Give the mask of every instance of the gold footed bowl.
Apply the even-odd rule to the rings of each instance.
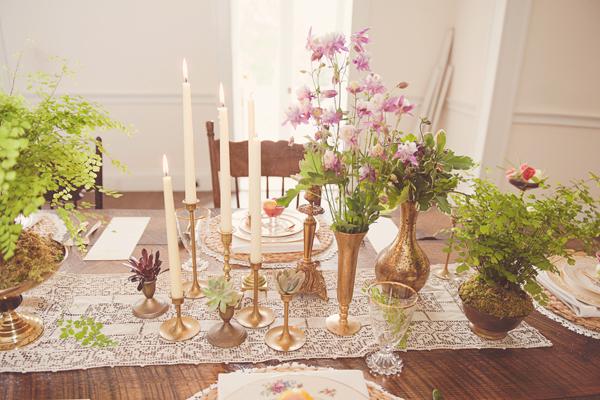
[[[415,202],[406,202],[401,204],[402,216],[402,222],[397,236],[393,242],[378,254],[375,266],[375,271],[377,280],[398,282],[409,286],[418,292],[426,283],[430,272],[430,263],[426,255],[419,245],[416,238],[416,224],[418,213]]]
[[[285,352],[298,350],[305,344],[306,340],[305,333],[299,328],[291,326],[278,326],[270,329],[265,336],[265,341],[268,346],[277,351]]]
[[[229,348],[238,346],[246,340],[247,336],[247,332],[241,325],[231,319],[233,318],[235,308],[232,306],[227,307],[225,314],[219,311],[219,315],[224,322],[213,325],[209,330],[207,334],[207,341],[214,346],[224,348]]]
[[[144,282],[142,289],[145,299],[141,300],[134,305],[132,311],[136,317],[144,319],[153,319],[165,313],[169,308],[169,304],[155,298],[154,297],[156,286],[156,280],[149,282]]]
[[[25,346],[37,340],[42,334],[44,330],[42,319],[29,313],[21,312],[17,312],[16,310],[23,300],[23,293],[37,286],[50,278],[68,257],[68,249],[63,246],[63,258],[61,262],[57,264],[56,269],[51,273],[45,274],[40,281],[27,280],[16,286],[6,289],[0,290],[0,351],[4,351],[11,350]]]

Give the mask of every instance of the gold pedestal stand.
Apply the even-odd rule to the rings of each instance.
[[[172,299],[172,303],[175,305],[177,316],[162,323],[159,330],[159,333],[162,338],[166,340],[176,342],[189,340],[200,332],[200,323],[196,320],[190,317],[181,315],[181,306],[184,301],[183,297],[178,299]]]
[[[245,341],[247,337],[247,332],[241,325],[234,321],[232,319],[235,309],[233,306],[229,306],[225,313],[218,312],[223,322],[213,325],[207,333],[207,338],[208,342],[217,347],[226,348],[236,347]]]
[[[296,327],[289,327],[289,304],[293,297],[293,295],[285,294],[281,294],[281,297],[284,303],[284,319],[283,326],[278,326],[270,329],[265,336],[265,341],[268,346],[274,350],[287,352],[288,351],[294,351],[299,349],[306,343],[306,337],[304,332],[300,329]]]
[[[203,298],[204,294],[201,288],[198,278],[196,253],[197,253],[195,232],[196,224],[195,212],[198,206],[199,202],[197,199],[195,202],[191,203],[183,202],[189,214],[190,224],[190,242],[192,266],[192,281],[185,282],[183,285],[184,297],[190,299],[196,299]]]
[[[226,232],[220,231],[224,252],[224,260],[223,271],[225,279],[228,281],[231,279],[230,274],[231,269],[230,260],[231,249],[232,239],[232,232]]]
[[[449,240],[450,246],[449,250],[446,257],[444,267],[442,270],[435,272],[435,276],[443,280],[449,280],[453,278],[454,274],[449,271],[448,267],[451,254],[452,250],[452,243],[455,233],[456,221],[456,217],[452,216],[452,222],[451,235]]]
[[[242,326],[253,329],[266,327],[274,321],[274,311],[267,307],[258,305],[259,283],[260,282],[259,275],[259,271],[261,267],[261,263],[251,263],[252,272],[253,280],[252,278],[253,288],[253,304],[240,310],[237,315],[237,320]]]
[[[169,308],[168,304],[155,298],[154,297],[156,286],[156,280],[149,282],[145,282],[141,290],[146,298],[138,302],[133,306],[132,311],[136,317],[144,319],[150,319],[155,318],[165,313]]]
[[[307,214],[304,224],[304,247],[303,258],[297,262],[297,270],[302,270],[305,274],[305,280],[298,293],[315,294],[324,301],[328,300],[327,290],[322,271],[318,269],[320,262],[312,260],[312,252],[316,230],[316,222],[314,215],[323,210],[321,209],[316,212],[312,203],[299,207],[299,211]]]
[[[12,297],[0,298],[0,312],[2,312],[0,319],[0,351],[11,350],[27,345],[39,338],[44,330],[42,319],[34,315],[22,312],[18,313],[14,310],[22,303],[22,295]]]

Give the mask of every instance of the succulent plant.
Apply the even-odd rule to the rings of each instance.
[[[207,287],[204,290],[207,300],[207,308],[211,311],[219,310],[220,312],[225,313],[228,307],[237,305],[241,298],[241,294],[233,288],[232,283],[223,277],[219,277],[217,278],[209,279]]]
[[[134,275],[131,275],[128,279],[132,282],[138,282],[137,291],[142,290],[144,283],[154,281],[160,273],[168,271],[168,269],[164,270],[161,270],[162,261],[160,259],[160,252],[158,251],[154,254],[149,254],[145,247],[142,251],[142,256],[137,260],[133,257],[130,258],[125,266],[129,267]]]
[[[290,295],[297,293],[300,289],[304,281],[305,277],[305,273],[302,271],[291,269],[286,269],[282,271],[279,271],[276,276],[279,289],[280,293]]]

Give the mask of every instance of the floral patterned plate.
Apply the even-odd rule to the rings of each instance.
[[[246,400],[250,399],[263,400],[279,400],[286,390],[299,389],[303,389],[307,393],[315,400],[354,400],[369,399],[367,392],[366,385],[362,393],[358,389],[340,381],[334,379],[321,376],[305,374],[279,374],[275,376],[254,381],[244,386],[227,396],[219,399],[224,400]]]

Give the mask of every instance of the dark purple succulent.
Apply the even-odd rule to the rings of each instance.
[[[134,274],[127,279],[132,282],[138,282],[137,291],[142,290],[144,283],[154,281],[159,274],[168,270],[161,270],[162,261],[160,259],[160,252],[158,251],[154,254],[149,254],[145,247],[142,251],[142,256],[137,260],[133,257],[131,257],[126,265],[131,268],[131,272]]]

